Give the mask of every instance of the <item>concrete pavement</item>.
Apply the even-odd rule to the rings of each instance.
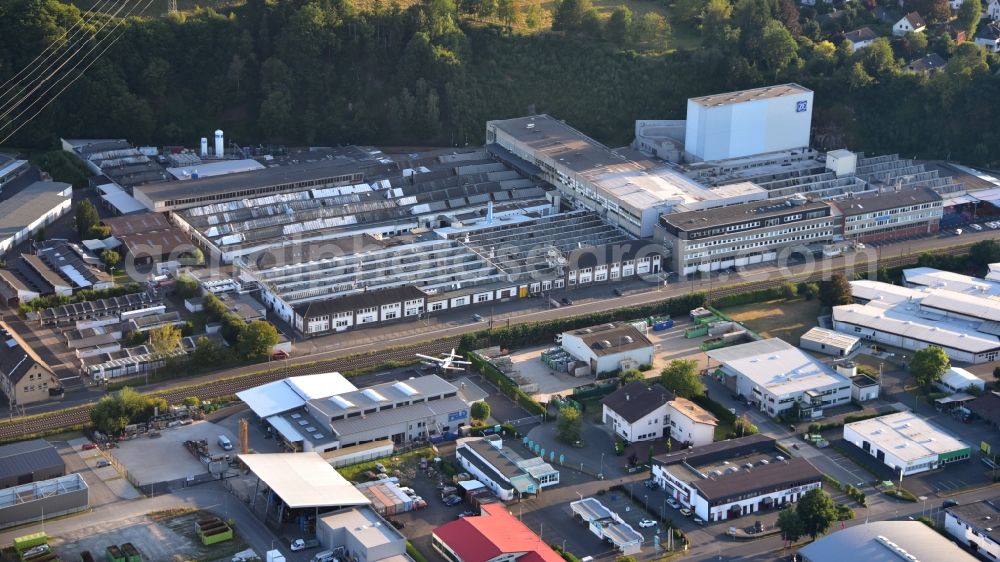
[[[92,525],[94,521],[110,522],[129,519],[155,511],[183,508],[194,508],[209,511],[220,517],[234,519],[237,531],[258,554],[262,555],[274,545],[291,561],[303,561],[308,558],[300,555],[292,556],[286,545],[280,543],[275,535],[250,513],[248,508],[227,492],[217,482],[196,487],[188,488],[166,495],[152,498],[118,502],[101,506],[80,514],[42,523],[38,523],[0,532],[0,544],[10,544],[15,537],[43,530],[52,536],[77,531]]]

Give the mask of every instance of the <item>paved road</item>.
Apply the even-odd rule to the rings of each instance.
[[[93,525],[95,521],[108,522],[123,520],[155,511],[178,508],[196,508],[206,510],[224,518],[230,517],[236,520],[236,527],[248,543],[261,556],[273,545],[284,553],[290,561],[307,560],[304,556],[292,556],[286,545],[279,542],[274,534],[267,528],[241,503],[219,485],[212,483],[179,491],[172,494],[152,498],[118,502],[98,507],[87,513],[46,522],[43,527],[49,535],[58,535],[80,530]],[[0,532],[0,544],[10,544],[13,538],[41,530],[43,524],[37,523],[28,527]]]

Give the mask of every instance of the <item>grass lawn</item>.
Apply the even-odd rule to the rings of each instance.
[[[744,305],[728,308],[723,310],[729,317],[744,324],[764,337],[775,337],[797,346],[801,335],[817,325],[817,319],[820,309],[820,302],[816,299],[809,301],[800,299],[791,302],[777,301]]]
[[[729,434],[733,433],[735,429],[733,425],[721,420],[719,420],[715,430],[713,440],[716,441],[723,441],[727,439]]]

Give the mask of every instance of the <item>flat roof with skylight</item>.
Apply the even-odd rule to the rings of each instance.
[[[745,377],[775,395],[784,395],[807,391],[832,385],[849,383],[848,379],[838,374],[829,367],[789,344],[777,338],[772,338],[715,350],[708,352],[709,357],[724,364],[725,367]]]
[[[706,107],[710,107],[735,104],[758,100],[789,96],[811,92],[811,90],[794,83],[772,86],[693,98],[689,100]]]
[[[938,427],[910,412],[900,412],[847,424],[844,429],[853,431],[870,443],[904,461],[914,461],[930,456],[942,455],[965,449],[970,449],[968,445]]]

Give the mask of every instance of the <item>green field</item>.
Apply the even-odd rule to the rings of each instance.
[[[775,301],[751,304],[728,308],[723,310],[731,318],[742,323],[762,336],[779,338],[793,345],[797,345],[801,336],[810,329],[816,326],[820,308],[820,302],[816,299],[809,301],[802,299],[789,302],[783,301]]]

